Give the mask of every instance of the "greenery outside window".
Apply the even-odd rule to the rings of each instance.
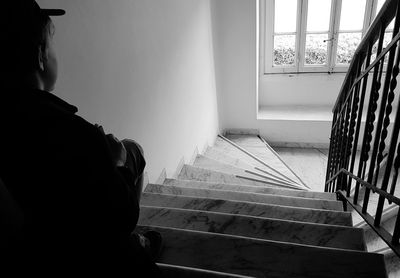
[[[261,39],[263,52],[261,59],[261,65],[264,69],[264,73],[287,73],[310,72],[346,72],[349,64],[356,49],[366,31],[385,0],[261,0]],[[389,26],[385,37],[390,40],[393,27]]]

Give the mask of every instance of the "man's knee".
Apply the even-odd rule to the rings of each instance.
[[[127,165],[126,165],[128,168],[132,169],[136,176],[136,177],[141,176],[143,172],[146,165],[146,161],[145,161],[142,147],[135,141],[131,139],[123,139],[122,142],[128,154]]]
[[[142,146],[138,143],[132,139],[123,139],[122,142],[127,150],[128,149],[134,150],[135,153],[138,152],[144,157],[144,152]]]

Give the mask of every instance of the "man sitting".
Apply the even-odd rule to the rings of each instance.
[[[1,128],[0,151],[0,177],[8,191],[23,213],[23,225],[20,240],[2,250],[8,258],[10,268],[16,265],[15,272],[57,276],[67,273],[114,274],[125,274],[131,277],[159,277],[160,273],[152,258],[158,252],[161,239],[158,233],[152,232],[143,235],[131,235],[138,221],[142,176],[145,164],[140,146],[133,141],[120,142],[113,136],[104,134],[103,130],[76,115],[77,108],[52,94],[57,78],[57,61],[53,40],[55,29],[50,17],[64,14],[64,10],[43,10],[33,0],[13,0],[4,7],[3,19],[6,23],[3,34],[8,44],[8,51],[3,62],[7,71],[0,95],[0,124]],[[152,243],[147,253],[140,242]]]

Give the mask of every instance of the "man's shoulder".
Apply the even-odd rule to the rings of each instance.
[[[104,141],[104,135],[99,129],[89,122],[80,116],[76,115],[60,115],[51,118],[47,128],[49,128],[50,132],[52,131],[59,135],[60,139],[70,140],[70,143],[79,142],[86,145],[96,145]]]

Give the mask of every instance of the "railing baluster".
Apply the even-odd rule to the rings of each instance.
[[[359,165],[358,170],[358,176],[364,178],[365,170],[369,157],[370,143],[372,140],[372,133],[374,128],[373,124],[375,120],[375,111],[377,107],[377,102],[379,98],[379,93],[380,85],[378,73],[381,72],[382,62],[378,62],[374,67],[371,89],[366,121],[364,133],[361,153]],[[382,24],[379,36],[377,51],[377,56],[381,53],[383,45],[384,33],[384,28]],[[358,204],[358,197],[360,184],[357,181],[356,185],[354,197],[354,204]]]
[[[356,123],[356,119],[358,111],[359,99],[360,101],[359,94],[360,84],[361,80],[357,82],[357,83],[354,87],[354,91],[351,93],[355,95],[354,96],[351,109],[350,123],[349,134],[346,147],[345,164],[343,168],[348,169],[352,151],[353,145],[353,141]],[[350,195],[351,179],[347,179],[347,176],[344,175],[344,185],[347,192],[347,196],[349,197]],[[358,60],[357,67],[356,75],[354,76],[356,77],[360,74],[362,65],[363,58],[361,55]],[[353,79],[356,80],[356,78]],[[357,148],[357,146],[354,147]]]
[[[388,104],[386,115],[385,119],[386,123],[384,130],[387,134],[386,128],[390,122],[390,114],[392,109],[391,104],[395,96],[394,92],[397,85],[397,75],[399,74],[400,52],[400,46],[399,48],[396,42],[390,50],[389,55],[389,59],[388,63],[385,90],[387,86],[390,90]],[[381,185],[381,189],[386,191],[390,177],[391,170],[396,148],[400,125],[400,110],[397,108],[392,135],[388,155],[384,177]],[[385,199],[380,196],[379,199],[374,224],[378,227],[380,224],[381,216],[383,209]],[[393,39],[399,31],[400,27],[400,7],[398,4],[392,38]],[[384,137],[383,142],[381,147],[382,151],[385,147]],[[394,62],[396,52],[396,61]],[[399,100],[398,106],[400,103],[400,98]],[[397,175],[395,174],[395,175],[397,179]]]
[[[331,173],[332,160],[334,159],[332,159],[334,148],[335,135],[335,131],[334,127],[337,120],[337,112],[335,111],[333,116],[331,132],[329,149],[327,166],[326,179],[327,180],[329,180],[331,176],[332,172]],[[325,192],[330,192],[330,191],[329,187],[330,183],[329,184],[325,184]]]
[[[365,95],[368,82],[368,73],[367,73],[362,80],[362,84],[361,95],[359,103],[359,109],[357,117],[354,142],[353,150],[350,165],[349,172],[353,172],[357,153],[358,145],[359,134],[362,121],[362,116],[365,98]],[[370,65],[370,61],[372,50],[372,43],[368,44],[368,49],[366,55],[366,59],[364,69],[365,69]],[[348,198],[350,196],[351,188],[351,184],[352,180],[350,179],[349,179],[348,190],[348,195],[347,193]],[[361,157],[360,160],[361,162]],[[357,194],[358,196],[358,191]]]
[[[398,47],[396,43],[390,51],[388,64],[387,77],[386,75],[387,84],[385,84],[385,88],[390,86],[390,92],[389,94],[391,101],[388,100],[388,105],[385,119],[386,123],[384,130],[385,131],[390,122],[391,104],[395,96],[394,92],[397,85],[397,77],[399,73],[400,53],[400,47]],[[395,117],[391,140],[389,149],[384,177],[382,182],[381,189],[386,191],[390,177],[391,170],[396,148],[399,133],[400,125],[400,109],[397,109],[396,115]],[[380,195],[378,203],[374,225],[378,226],[380,225],[381,215],[383,210],[384,202],[385,198]],[[393,37],[399,32],[400,24],[400,9],[397,10],[397,15],[393,32]],[[381,146],[382,152],[385,147],[384,138],[383,139],[382,148]],[[396,52],[397,52],[395,63],[394,61]],[[398,104],[400,106],[400,98]]]
[[[340,114],[340,120],[338,128],[338,133],[337,148],[336,153],[337,151],[335,167],[334,171],[335,173],[339,171],[340,169],[340,165],[343,158],[342,159],[343,153],[343,144],[345,136],[345,132],[346,113],[347,109],[343,109],[341,113]],[[342,177],[340,177],[333,181],[334,191],[339,190],[338,188],[340,185],[340,178]],[[347,103],[343,103],[343,107],[345,108],[347,107]]]
[[[369,133],[367,139],[366,152],[368,155],[370,148],[370,144],[372,140],[372,132],[374,131],[375,113],[378,107],[379,91],[381,87],[381,82],[384,65],[384,58],[382,58],[379,64],[380,66],[377,80],[374,80],[375,84],[375,89],[373,93],[373,100],[374,100],[371,112],[371,116],[369,124]],[[376,139],[379,138],[379,134],[382,120],[381,113],[379,113],[378,118],[378,122],[377,127],[375,133],[375,142],[372,149],[372,154],[371,156],[369,169],[368,173],[367,182],[371,183],[374,172],[375,163],[377,152]],[[367,212],[370,190],[371,189],[367,188],[365,190],[362,212],[365,213]],[[383,43],[384,35],[385,30],[383,24],[380,35],[379,43]],[[381,102],[386,102],[386,95],[382,95]]]
[[[341,145],[341,153],[340,157],[339,170],[343,168],[346,168],[347,152],[347,148],[349,137],[349,133],[348,135],[350,122],[351,108],[352,96],[350,93],[350,97],[347,99],[346,104],[346,109],[344,110],[345,114],[345,117],[343,135]],[[339,177],[340,190],[344,190],[343,189],[345,183],[346,177],[345,175],[341,175],[341,177]]]
[[[397,152],[396,157],[394,160],[394,167],[393,165],[394,170],[394,174],[392,178],[392,182],[390,190],[390,194],[394,196],[397,180],[399,172],[400,164],[400,141],[397,146]],[[391,202],[388,203],[391,204]]]
[[[334,135],[335,133],[333,144],[332,158],[331,171],[332,175],[330,176],[333,176],[336,171],[336,166],[338,159],[337,160],[338,152],[338,142],[340,141],[339,126],[340,128],[341,115],[339,114],[337,114],[337,120],[334,127]],[[334,192],[334,186],[335,182],[333,181],[332,180],[329,184],[329,188],[330,192]]]
[[[385,117],[384,119],[382,132],[380,140],[379,151],[377,158],[377,165],[375,175],[375,179],[372,184],[376,184],[379,176],[380,164],[383,159],[383,151],[385,150],[386,146],[385,142],[388,132],[387,130],[390,123],[390,115],[392,111],[392,103],[394,99],[395,95],[394,90],[397,85],[396,79],[399,72],[399,58],[400,52],[397,52],[397,56],[396,61],[393,67],[395,57],[397,44],[396,44],[390,49],[386,74],[384,90],[384,95],[389,89],[389,93],[387,97],[387,104],[385,109],[382,101],[382,107],[385,111],[380,111],[383,116],[383,112],[385,112]],[[399,29],[400,17],[399,15],[396,19],[393,34],[398,33]],[[387,184],[383,183],[386,191]],[[397,13],[398,14],[400,10],[398,10]],[[393,76],[391,75],[393,71]],[[379,120],[378,123],[379,126]]]
[[[337,121],[335,128],[335,138],[334,143],[333,158],[332,167],[331,165],[332,176],[336,173],[337,165],[338,161],[339,161],[338,157],[339,153],[339,145],[341,137],[340,136],[341,116],[339,115],[338,114]],[[335,190],[335,181],[331,181],[333,182],[330,182],[330,192],[334,192]]]

